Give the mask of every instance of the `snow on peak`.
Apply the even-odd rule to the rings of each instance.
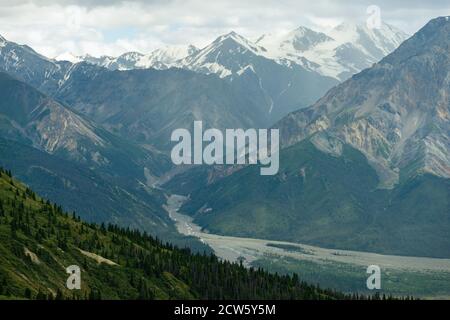
[[[175,65],[177,61],[185,57],[198,51],[197,47],[190,45],[184,46],[178,45],[180,46],[168,46],[161,48],[155,50],[149,54],[144,54],[137,52],[127,52],[117,57],[106,56],[94,57],[89,54],[79,57],[79,61],[85,61],[89,63],[94,64],[113,70],[120,70],[143,69],[149,68],[166,69]]]
[[[165,69],[172,67],[178,67],[206,73],[214,73],[223,78],[238,72],[243,73],[254,56],[258,56],[270,59],[280,64],[290,67],[296,64],[308,70],[313,71],[325,76],[333,77],[339,80],[343,80],[380,60],[399,46],[409,36],[394,27],[384,23],[377,29],[370,28],[365,24],[343,23],[327,32],[321,32],[302,26],[288,32],[277,34],[264,34],[255,41],[251,41],[234,31],[221,35],[204,48],[199,49],[191,45],[182,45],[166,46],[155,50],[148,54],[143,54],[136,52],[128,52],[118,57],[103,56],[98,58],[89,56],[79,57],[68,54],[59,55],[56,60],[66,60],[74,62],[85,61],[114,70],[124,70],[148,68]]]
[[[401,44],[408,36],[407,34],[396,28],[388,24],[383,22],[379,28],[370,28],[365,24],[343,23],[339,25],[330,31],[331,37],[335,39],[338,43],[343,44],[347,42],[356,43],[362,46],[367,46],[368,43],[363,43],[369,41],[370,41],[386,55]]]
[[[219,77],[224,78],[236,73],[243,68],[242,62],[248,60],[249,57],[256,55],[262,55],[265,49],[261,47],[233,31],[231,32],[220,36],[207,46],[197,52],[188,56],[184,60],[179,61],[178,66],[203,73],[213,73],[218,75]]]
[[[73,63],[77,63],[84,60],[82,59],[84,58],[75,55],[69,52],[65,52],[55,57],[54,60],[59,61],[68,61]]]
[[[208,47],[212,48],[220,46],[224,47],[228,47],[227,50],[231,50],[238,49],[238,51],[242,52],[242,49],[247,50],[255,54],[261,54],[264,49],[244,37],[233,31],[230,32],[230,33],[220,36],[210,45]]]
[[[315,31],[305,27],[301,27],[284,34],[275,35],[267,34],[260,37],[255,43],[267,49],[265,56],[280,61],[290,60],[309,69],[313,69],[321,74],[343,80],[352,74],[356,73],[376,62],[397,48],[408,36],[401,31],[383,22],[380,29],[372,29],[363,24],[349,23],[345,22],[326,33]]]
[[[2,47],[6,46],[7,42],[7,40],[3,37],[0,35],[0,47]]]
[[[118,57],[117,59],[121,59],[129,61],[136,61],[143,57],[144,55],[138,52],[126,52]]]
[[[165,67],[165,68],[173,66],[180,60],[199,51],[199,49],[192,45],[174,45],[172,46],[166,46],[155,50],[149,54],[142,57],[136,64],[137,67],[147,68],[152,67],[159,69]]]

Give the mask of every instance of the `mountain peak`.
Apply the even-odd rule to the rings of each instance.
[[[419,30],[416,34],[425,34],[429,35],[428,32],[438,31],[442,33],[445,31],[443,30],[447,31],[450,26],[450,16],[441,16],[443,17],[438,17],[429,21],[423,28]],[[434,37],[430,37],[431,40]],[[447,39],[449,39],[448,36]]]
[[[132,51],[130,52],[128,52],[124,53],[117,58],[119,58],[130,59],[128,58],[137,59],[141,57],[144,56],[143,54],[138,52]]]
[[[59,61],[68,61],[73,63],[77,63],[83,60],[81,57],[74,54],[70,52],[65,52],[61,54],[55,57],[54,56],[54,60]]]
[[[411,37],[403,43],[391,54],[385,57],[381,62],[390,63],[397,63],[400,61],[404,61],[407,59],[424,54],[428,54],[434,50],[440,50],[442,54],[448,53],[448,48],[450,44],[450,39],[448,35],[450,34],[450,17],[443,16],[431,20]]]
[[[239,34],[232,30],[233,31],[231,31],[227,34],[224,36],[231,36],[232,37],[239,36]]]
[[[312,107],[299,111],[285,119],[291,126],[281,125],[286,129],[281,130],[282,141],[287,144],[294,143],[317,131],[326,130],[365,154],[374,163],[374,167],[387,186],[398,180],[400,171],[402,177],[411,177],[422,172],[432,173],[437,176],[450,178],[450,153],[448,136],[450,124],[449,98],[450,60],[449,46],[450,20],[444,17],[431,20],[418,32],[380,62],[358,74],[330,91]],[[296,125],[300,129],[294,135]]]
[[[249,41],[245,38],[239,34],[234,31],[232,31],[224,35],[219,36],[214,42],[222,42],[226,40],[230,39],[238,43],[247,44]]]
[[[0,46],[4,46],[7,42],[7,40],[3,37],[0,35]]]
[[[286,45],[291,47],[295,50],[300,51],[304,51],[308,50],[321,43],[328,41],[332,41],[333,39],[322,32],[318,32],[303,26],[301,26],[296,29],[288,33],[284,40],[281,43],[281,47],[286,46]]]
[[[227,51],[236,51],[243,52],[242,49],[245,51],[250,51],[251,53],[259,55],[261,51],[265,50],[261,47],[260,47],[244,37],[234,31],[232,31],[227,34],[220,36],[214,40],[212,44],[205,48],[211,50],[221,47]]]
[[[291,31],[290,34],[294,34],[298,36],[304,36],[312,34],[318,35],[320,34],[324,34],[324,33],[316,31],[304,26],[299,26],[299,27]]]

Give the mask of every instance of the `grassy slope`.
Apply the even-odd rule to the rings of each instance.
[[[309,142],[305,141],[283,151],[280,157],[280,170],[277,176],[260,176],[258,166],[248,167],[209,186],[191,193],[191,200],[181,209],[195,216],[195,221],[212,232],[229,235],[304,242],[326,247],[422,256],[450,257],[450,180],[441,179],[430,175],[421,175],[404,182],[392,190],[379,190],[377,175],[360,152],[346,146],[341,157],[335,157],[320,152]],[[201,208],[213,208],[208,212],[203,214]]]
[[[179,235],[170,219],[161,207],[166,199],[159,194],[149,195],[145,189],[131,191],[122,187],[117,186],[116,182],[107,180],[96,170],[91,170],[83,166],[25,145],[0,138],[0,166],[11,168],[19,178],[45,198],[60,204],[69,212],[77,211],[85,221],[98,223],[103,222],[117,224],[146,231],[163,239],[183,246],[187,245],[202,252],[207,248],[198,241]]]
[[[223,298],[275,298],[307,298],[311,299],[340,298],[345,296],[333,292],[323,291],[300,282],[294,278],[271,275],[263,271],[249,270],[237,265],[218,261],[216,257],[197,255],[165,245],[146,235],[112,226],[105,228],[82,222],[77,218],[64,214],[60,208],[45,201],[37,196],[22,184],[2,172],[0,176],[0,299],[32,297],[59,296],[79,298],[127,299],[146,298],[168,299]],[[66,289],[65,284],[68,276],[65,271],[65,267],[76,264],[82,268],[82,290],[74,292]],[[118,265],[101,264],[95,259],[82,253],[79,249],[105,257]]]
[[[257,267],[262,267],[272,272],[277,272],[282,274],[297,273],[306,281],[316,283],[323,287],[328,287],[333,288],[342,292],[357,292],[370,294],[370,292],[366,287],[367,274],[365,272],[367,268],[347,263],[328,262],[324,261],[319,263],[305,260],[301,261],[289,258],[274,259],[274,257],[269,256],[255,261],[251,264]],[[417,272],[402,270],[384,269],[382,273],[382,284],[380,294],[399,296],[413,296],[418,298],[431,299],[450,299],[450,273],[446,272]]]

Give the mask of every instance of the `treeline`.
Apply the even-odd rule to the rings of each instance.
[[[180,249],[140,231],[109,224],[98,225],[84,222],[74,213],[69,214],[63,211],[61,207],[39,197],[32,191],[14,180],[10,172],[0,168],[1,187],[0,192],[0,226],[9,226],[0,230],[8,230],[10,238],[9,248],[14,256],[27,262],[29,266],[33,265],[29,254],[24,253],[24,245],[33,247],[42,264],[54,265],[57,249],[80,259],[79,249],[96,254],[117,264],[117,266],[98,264],[86,257],[82,258],[81,266],[84,274],[89,275],[88,288],[79,293],[70,292],[64,288],[64,283],[52,293],[44,285],[30,288],[24,288],[22,294],[13,291],[0,261],[0,295],[13,295],[31,299],[100,299],[104,298],[135,299],[182,298],[207,299],[391,299],[391,297],[376,295],[372,297],[361,295],[348,295],[305,283],[298,276],[271,274],[262,269],[247,268],[242,265],[220,260],[214,255],[194,254],[188,249]]]

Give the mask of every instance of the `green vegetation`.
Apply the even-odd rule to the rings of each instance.
[[[199,299],[342,299],[351,297],[329,290],[323,290],[300,281],[297,276],[282,276],[268,273],[260,269],[247,269],[241,265],[221,261],[213,255],[192,254],[189,250],[176,248],[140,232],[111,225],[97,225],[84,222],[74,213],[70,214],[64,213],[61,207],[39,197],[30,189],[12,177],[10,172],[2,169],[0,173],[0,299]],[[71,265],[78,265],[81,269],[81,290],[70,291],[65,287],[68,276],[65,268]]]
[[[166,241],[182,245],[188,241],[190,247],[203,251],[206,247],[194,239],[180,236],[162,206],[166,199],[160,190],[150,187],[154,179],[170,169],[173,164],[167,156],[150,148],[138,145],[115,135],[64,105],[45,95],[35,88],[1,71],[0,74],[0,166],[11,169],[19,179],[28,185],[43,197],[59,204],[66,210],[79,212],[84,220],[98,223],[102,222],[128,226],[150,233]]]
[[[278,257],[268,256],[251,263],[255,267],[259,267],[282,274],[291,274],[296,273],[305,281],[312,283],[316,283],[323,287],[327,287],[344,292],[358,292],[364,294],[370,294],[365,285],[367,279],[366,268],[348,263],[341,263],[328,261],[316,262],[304,260],[299,260],[287,257]],[[382,274],[382,285],[381,290],[377,290],[380,295],[391,296],[389,295],[406,297],[412,295],[417,298],[449,299],[450,295],[450,273],[431,271],[416,272],[404,270],[395,270],[385,269]]]
[[[258,166],[249,166],[211,184],[188,191],[180,184],[172,191],[190,193],[190,201],[184,204],[182,211],[193,216],[195,222],[215,234],[306,243],[324,247],[376,252],[389,254],[434,257],[450,257],[450,180],[425,174],[403,181],[392,190],[378,189],[379,180],[376,173],[362,153],[345,144],[339,157],[321,152],[310,142],[306,140],[280,152],[280,172],[274,176],[260,176]],[[205,181],[204,175],[199,175],[197,182]]]

